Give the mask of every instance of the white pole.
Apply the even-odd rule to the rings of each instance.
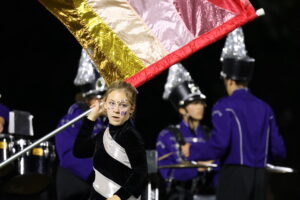
[[[93,108],[92,108],[88,110],[70,121],[58,128],[41,138],[29,146],[25,148],[21,151],[17,153],[10,157],[6,160],[1,163],[0,164],[0,169],[16,159],[26,152],[42,142],[46,141],[47,140],[61,131],[71,125],[85,116],[91,112]]]

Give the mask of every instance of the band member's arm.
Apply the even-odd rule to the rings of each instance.
[[[278,128],[276,124],[276,121],[273,114],[272,114],[270,118],[270,142],[269,146],[270,144],[269,150],[270,148],[270,155],[269,157],[273,160],[282,160],[286,155],[286,151],[285,147],[284,142],[279,132]]]
[[[210,160],[214,159],[219,158],[225,153],[227,148],[228,148],[230,140],[231,119],[232,117],[231,113],[225,110],[225,106],[220,105],[216,104],[213,109],[212,116],[212,122],[214,129],[213,129],[211,137],[207,140],[207,142],[202,144],[196,145],[191,145],[190,150],[190,155],[189,160]]]
[[[56,149],[58,156],[59,160],[62,161],[72,160],[74,156],[73,154],[73,150],[74,142],[76,138],[80,128],[82,124],[82,120],[80,120],[69,126],[61,131],[60,133],[55,135],[55,141]],[[60,127],[64,125],[73,119],[83,113],[82,112],[82,111],[77,103],[70,106],[70,107],[67,114],[60,120],[57,127]]]
[[[92,133],[95,123],[95,121],[92,121],[86,118],[84,118],[83,123],[77,136],[75,140],[73,152],[75,156],[79,158],[83,158],[92,157],[93,155],[94,154],[96,141],[94,137],[92,137]]]
[[[167,154],[170,155],[163,159],[158,162],[159,167],[160,166],[174,164],[182,163],[184,160],[184,158],[181,154],[180,150],[181,146],[175,142],[175,139],[172,133],[168,132],[167,130],[163,130],[160,134],[157,141],[156,148],[158,152],[158,157],[162,157],[162,156]],[[189,170],[183,169],[160,169],[160,172],[164,179],[168,179],[172,177],[173,178],[179,180],[189,179],[197,174],[197,169],[187,169]],[[185,144],[188,145],[188,143]]]
[[[159,161],[159,165],[172,164],[182,162],[181,149],[180,150],[181,146],[177,143],[176,144],[176,140],[173,134],[168,130],[163,130],[159,135],[157,140],[156,147],[156,148],[158,152],[158,157],[160,157],[167,154],[171,154],[165,159],[162,159],[160,163]]]
[[[73,125],[75,126],[70,126],[62,131],[58,134],[55,137],[56,150],[59,158],[61,160],[67,160],[72,159],[73,155],[73,147],[75,139],[80,127],[77,127],[77,125]],[[61,123],[60,125],[62,125]]]

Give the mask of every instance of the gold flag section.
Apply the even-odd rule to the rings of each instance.
[[[145,68],[145,66],[139,58],[128,47],[104,22],[90,7],[85,0],[39,0],[46,8],[64,24],[88,53],[96,65],[108,85],[115,80],[124,80],[135,74]]]

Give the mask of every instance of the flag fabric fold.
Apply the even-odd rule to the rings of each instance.
[[[149,80],[170,66],[180,61],[193,53],[223,37],[228,33],[257,17],[254,9],[248,0],[39,0],[47,9],[63,23],[87,52],[108,84],[116,80],[125,80],[133,85],[137,87]]]

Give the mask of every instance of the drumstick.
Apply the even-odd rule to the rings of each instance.
[[[171,153],[168,153],[158,158],[158,161],[162,160],[168,157],[173,154],[173,152],[169,152]]]
[[[292,169],[293,168],[279,166],[275,166],[268,163],[266,165],[266,169],[269,171],[277,173],[292,173],[296,171]]]

